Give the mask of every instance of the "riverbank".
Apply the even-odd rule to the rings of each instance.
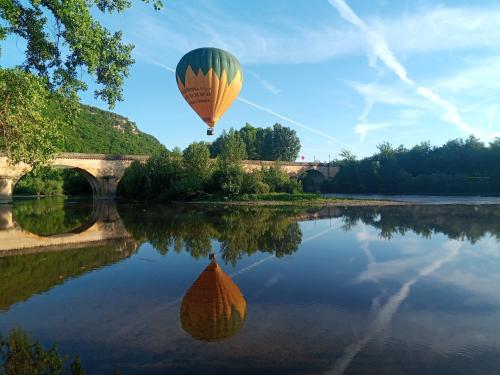
[[[278,193],[271,194],[257,194],[245,195],[231,199],[224,199],[220,197],[212,196],[204,199],[185,202],[191,204],[209,204],[226,205],[249,206],[321,206],[325,207],[342,206],[382,206],[407,205],[411,203],[394,200],[386,200],[347,198],[337,198],[325,197],[319,194],[305,193],[294,194]]]

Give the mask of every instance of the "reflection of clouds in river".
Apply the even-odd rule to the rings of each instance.
[[[412,278],[403,284],[399,290],[392,296],[388,300],[384,305],[379,308],[372,326],[367,334],[360,340],[348,346],[341,358],[337,360],[331,374],[336,375],[343,374],[353,360],[356,356],[374,336],[380,336],[390,323],[394,315],[397,311],[404,300],[408,297],[412,287],[420,278],[431,274],[439,269],[458,255],[462,242],[451,240],[442,245],[445,252],[444,256],[434,261],[419,271],[417,276]]]
[[[423,267],[438,258],[441,255],[432,248],[422,248],[422,243],[418,236],[411,234],[407,234],[406,236],[393,238],[389,241],[381,237],[377,234],[378,230],[365,224],[359,224],[356,231],[355,235],[360,247],[367,259],[367,264],[366,269],[355,278],[354,282],[359,283],[370,281],[378,283],[383,280],[394,279],[398,279],[402,281],[418,269]],[[378,250],[387,254],[392,254],[394,259],[382,261],[377,261]]]
[[[443,284],[452,285],[463,293],[463,304],[471,306],[480,305],[496,306],[500,305],[500,291],[498,287],[500,284],[500,253],[498,243],[496,239],[491,237],[485,237],[473,246],[465,246],[465,250],[458,261],[457,267],[451,268],[441,273],[436,277],[439,282]]]

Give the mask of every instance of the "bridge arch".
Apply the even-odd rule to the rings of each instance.
[[[301,182],[302,182],[304,191],[309,192],[315,192],[320,191],[321,187],[323,183],[327,178],[323,172],[317,169],[310,168],[312,169],[307,169],[302,172],[298,177]]]
[[[135,160],[142,162],[147,160],[149,156],[141,155],[117,155],[95,154],[64,153],[55,157],[49,166],[60,168],[68,168],[75,169],[84,175],[92,187],[94,199],[114,199],[118,184],[128,166]],[[0,203],[11,202],[12,198],[13,189],[19,179],[31,170],[30,166],[22,163],[14,165],[10,164],[6,156],[0,155]]]
[[[100,186],[98,178],[88,171],[84,169],[68,165],[55,163],[49,166],[54,169],[64,169],[73,170],[77,172],[82,176],[83,176],[89,185],[91,189],[93,198],[101,194]],[[26,168],[20,173],[12,179],[12,192],[14,192],[18,183],[31,172],[31,168]]]
[[[70,169],[76,171],[86,179],[92,190],[92,194],[95,198],[95,196],[99,196],[101,192],[100,189],[100,185],[97,177],[90,172],[84,169],[77,167],[66,165],[63,163],[57,163],[57,162],[52,165],[52,168],[59,169]]]

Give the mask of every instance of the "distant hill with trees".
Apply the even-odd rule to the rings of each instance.
[[[431,146],[429,142],[423,142],[408,149],[402,146],[395,148],[390,143],[383,143],[378,146],[378,152],[372,156],[357,160],[353,154],[347,151],[341,153],[342,160],[338,161],[342,168],[336,177],[324,183],[322,190],[326,192],[349,193],[411,194],[464,195],[500,195],[500,138],[495,139],[487,145],[472,135],[468,138],[451,140],[441,146]]]
[[[154,137],[139,130],[136,124],[123,116],[91,106],[81,105],[81,108],[73,124],[67,123],[62,124],[61,130],[63,135],[59,148],[65,152],[93,153],[116,154],[142,154],[151,155],[165,149],[165,147]],[[50,111],[57,112],[57,107],[53,107]]]

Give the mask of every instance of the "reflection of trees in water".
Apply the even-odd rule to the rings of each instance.
[[[106,265],[113,264],[133,254],[137,249],[137,244],[133,241],[122,241],[116,240],[105,244],[83,247],[79,249],[38,253],[0,257],[0,311],[8,309],[15,303],[27,300],[33,295],[47,291],[71,278],[74,278]]]
[[[500,241],[500,206],[494,205],[483,205],[479,206],[467,205],[410,205],[393,207],[388,206],[378,207],[345,207],[340,214],[344,222],[344,229],[348,230],[359,221],[379,229],[381,237],[389,239],[396,234],[404,234],[408,231],[412,231],[425,238],[429,238],[432,234],[441,233],[452,239],[461,240],[467,240],[474,244],[488,233]]]
[[[15,220],[24,230],[41,235],[51,235],[69,232],[81,226],[89,220],[92,214],[92,205],[82,203],[71,205],[65,204],[65,197],[54,197],[34,200],[18,201],[13,207],[13,215]]]
[[[297,250],[302,238],[302,234],[296,219],[298,211],[273,208],[247,207],[215,208],[185,207],[170,207],[138,208],[133,206],[119,207],[120,214],[129,232],[133,234],[136,239],[146,240],[152,244],[160,253],[165,254],[171,247],[176,251],[186,250],[195,258],[206,257],[212,250],[212,240],[218,240],[221,245],[221,257],[224,261],[234,264],[245,254],[249,255],[258,251],[271,253],[280,256],[293,253]]]

